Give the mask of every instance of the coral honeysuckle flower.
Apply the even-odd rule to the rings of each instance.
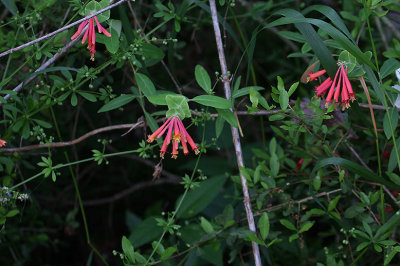
[[[6,146],[5,145],[7,142],[2,139],[0,139],[0,147]]]
[[[352,88],[351,84],[347,76],[347,67],[345,68],[342,63],[338,63],[339,67],[337,71],[333,81],[329,77],[323,82],[318,86],[315,87],[316,97],[322,97],[328,90],[328,93],[325,99],[326,103],[326,107],[328,107],[329,103],[337,103],[342,105],[342,110],[350,107],[350,100],[352,103],[355,99],[355,95]],[[326,70],[322,70],[317,72],[309,74],[308,80],[312,81],[316,79],[326,73]]]
[[[184,155],[187,155],[189,152],[187,144],[189,144],[196,155],[199,154],[198,148],[191,137],[187,132],[182,122],[178,116],[172,116],[160,127],[156,130],[153,134],[149,135],[147,141],[151,144],[157,137],[157,139],[164,135],[165,131],[167,131],[167,134],[160,151],[160,157],[164,158],[165,153],[167,153],[167,148],[170,143],[172,137],[172,158],[176,159],[179,153],[178,148],[179,150],[179,143],[183,144],[182,145]]]
[[[96,16],[93,17],[88,20],[83,21],[79,26],[77,31],[76,32],[71,38],[71,40],[73,40],[80,36],[86,25],[89,23],[89,24],[82,39],[82,45],[87,40],[89,52],[91,53],[91,57],[90,60],[94,61],[94,54],[96,53],[95,46],[96,37],[95,28],[95,23],[96,21],[97,28],[99,33],[102,33],[108,37],[111,37],[111,34],[103,27],[101,25],[98,21],[98,20]]]

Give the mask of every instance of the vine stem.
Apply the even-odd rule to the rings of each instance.
[[[32,45],[36,43],[51,37],[61,32],[73,27],[78,24],[82,23],[82,22],[87,20],[102,13],[111,9],[114,7],[119,5],[130,0],[121,0],[116,3],[112,4],[101,10],[81,19],[70,24],[57,30],[43,36],[39,38],[14,48],[12,48],[2,53],[0,53],[0,57],[10,54],[27,47]]]
[[[247,182],[245,178],[240,171],[240,167],[244,167],[243,157],[239,133],[238,129],[232,126],[231,127],[232,136],[235,149],[236,156],[237,162],[239,169],[239,173],[241,180],[245,207],[248,224],[251,231],[256,232],[256,229],[252,210],[251,205]],[[210,6],[211,14],[217,47],[221,69],[222,75],[222,81],[224,86],[225,96],[229,101],[231,98],[231,93],[230,82],[229,78],[227,74],[227,66],[223,46],[221,34],[219,26],[216,7],[215,0],[209,0]],[[254,260],[256,266],[261,266],[261,260],[259,248],[258,244],[252,241],[252,245]]]
[[[187,194],[190,189],[189,185],[185,190],[171,218],[168,219],[168,225],[166,226],[171,226],[174,222],[175,221],[175,217],[177,214]],[[168,230],[164,229],[162,234],[159,239],[152,251],[146,262],[144,266],[151,265],[151,260],[157,250],[167,231]],[[195,176],[202,153],[200,153],[196,161],[196,163],[190,178],[191,182],[193,181]],[[204,143],[205,133],[205,125],[204,123],[202,137],[202,142],[200,143]]]
[[[82,217],[87,243],[91,248],[93,252],[97,255],[104,265],[108,266],[109,265],[105,259],[102,255],[92,243],[90,237],[89,230],[85,213],[80,192],[78,183],[69,158],[68,154],[66,150],[64,150],[64,155],[69,165],[69,169],[75,190],[76,190],[76,194],[78,201]],[[58,125],[53,108],[51,106],[50,109],[51,114],[56,130],[59,139],[62,141],[61,133],[59,129]]]

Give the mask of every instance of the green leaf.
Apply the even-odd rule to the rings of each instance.
[[[381,79],[383,79],[392,74],[399,68],[400,68],[400,62],[397,60],[393,58],[389,58],[389,59],[385,61],[380,70],[380,72],[379,74]]]
[[[288,108],[289,102],[289,96],[286,90],[285,91],[284,89],[279,91],[279,101],[281,109],[284,111]]]
[[[394,248],[386,257],[384,262],[384,266],[388,265],[394,257],[396,254],[400,252],[400,248],[398,246]]]
[[[164,58],[165,55],[163,51],[158,47],[148,43],[143,43],[141,47],[142,50],[137,54],[139,54],[143,55],[146,59],[152,59],[156,61],[157,62]]]
[[[348,73],[352,72],[355,67],[356,67],[357,63],[357,62],[356,58],[347,51],[345,50],[346,51],[342,51],[339,56],[338,61],[343,63],[344,66],[347,67],[348,71]]]
[[[337,68],[336,63],[332,56],[332,53],[328,49],[324,43],[321,38],[310,24],[309,19],[307,19],[299,12],[294,10],[288,9],[283,9],[276,12],[276,13],[281,15],[286,16],[286,18],[282,18],[275,21],[264,27],[269,27],[282,25],[289,24],[295,24],[295,26],[302,34],[320,61],[321,65],[326,69],[328,73],[331,78],[335,75]],[[326,24],[330,26],[327,22]]]
[[[261,171],[263,166],[262,165],[258,165],[255,170],[254,173],[253,179],[253,183],[255,184],[259,182],[261,178]]]
[[[258,103],[260,103],[262,107],[263,107],[266,109],[270,109],[270,108],[266,100],[258,91],[253,88],[255,87],[250,87],[250,101],[252,102],[252,106],[253,108],[257,108],[258,107]]]
[[[85,16],[92,14],[101,10],[107,7],[108,6],[110,1],[108,0],[103,0],[99,2],[92,0],[85,6]],[[109,19],[110,15],[110,10],[109,10],[97,15],[97,16],[99,23],[101,23]]]
[[[204,67],[200,65],[196,65],[195,70],[195,76],[196,80],[199,85],[206,93],[211,94],[212,94],[211,80],[210,77]]]
[[[237,90],[233,92],[234,93],[230,96],[234,99],[244,96],[249,94],[251,89],[258,91],[265,90],[265,88],[258,86],[248,86],[250,87],[245,87]]]
[[[293,231],[297,231],[296,227],[289,221],[286,219],[280,219],[280,223],[288,229]]]
[[[118,52],[119,46],[120,45],[118,33],[115,29],[110,27],[109,30],[111,37],[108,37],[104,35],[105,39],[104,42],[107,49],[111,54],[115,54]]]
[[[335,209],[338,202],[341,196],[342,195],[339,195],[329,202],[328,209],[328,211],[331,211]]]
[[[221,134],[222,133],[225,121],[225,119],[221,117],[223,116],[218,116],[216,120],[215,129],[216,127],[216,138],[220,138],[219,137]]]
[[[328,23],[319,19],[312,19],[301,17],[299,17],[299,12],[293,10],[287,9],[276,12],[286,17],[277,20],[265,26],[266,28],[270,27],[290,24],[294,23],[297,25],[303,23],[308,23],[316,26],[329,35],[344,49],[350,52],[358,61],[363,63],[367,65],[376,70],[376,68],[367,55],[362,52],[357,45],[353,43],[342,33],[337,29]],[[329,51],[324,51],[321,55],[316,51],[320,50],[317,44],[319,42],[309,41],[308,42],[320,60],[322,64],[332,78],[337,69],[337,67]],[[325,60],[327,56],[328,52],[331,60],[329,64],[329,70]],[[301,33],[307,38],[308,35],[303,32]]]
[[[76,93],[72,93],[70,101],[71,104],[74,108],[77,104],[77,100],[78,101]]]
[[[383,105],[385,104],[384,98],[383,95],[384,94],[383,89],[377,79],[375,75],[375,74],[370,67],[366,66],[364,66],[365,72],[366,70],[367,77],[373,88],[377,96]]]
[[[249,232],[246,237],[245,239],[250,241],[253,242],[257,243],[257,244],[265,246],[265,243],[258,238],[255,234],[254,232]]]
[[[351,172],[355,173],[367,180],[381,184],[385,185],[393,189],[397,189],[398,187],[392,183],[383,178],[378,177],[376,174],[366,169],[360,165],[346,159],[336,157],[332,157],[330,158],[326,158],[321,160],[317,162],[313,170],[312,171],[311,176],[315,176],[316,171],[322,168],[323,167],[330,165],[337,165],[342,167],[346,169]]]
[[[32,78],[37,76],[41,74],[56,71],[73,71],[78,72],[78,69],[69,67],[64,67],[60,66],[58,67],[52,67],[39,71],[34,72],[25,77],[23,83],[24,81],[24,83]],[[2,81],[0,84],[0,89],[2,85]]]
[[[280,164],[278,158],[276,154],[272,154],[270,158],[270,162],[271,174],[274,178],[275,177],[277,176],[279,172]]]
[[[336,12],[334,9],[326,5],[315,5],[308,7],[302,11],[302,14],[305,15],[312,11],[317,11],[321,13],[324,16],[330,19],[333,24],[339,29],[354,43],[355,43],[355,41],[344,23],[341,18]]]
[[[203,217],[200,217],[200,225],[205,232],[209,234],[210,232],[211,234],[214,230],[213,226],[212,225],[208,220]]]
[[[116,109],[123,106],[127,104],[136,98],[136,96],[134,95],[129,94],[125,95],[126,94],[121,94],[120,96],[112,100],[100,108],[97,112],[98,113],[106,112],[112,110]]]
[[[262,239],[265,241],[269,234],[270,225],[269,220],[268,213],[264,212],[261,217],[259,221],[259,228]]]
[[[36,119],[31,119],[34,121],[39,125],[44,128],[52,128],[52,125],[49,123],[42,120]]]
[[[224,98],[218,96],[210,95],[201,95],[196,97],[190,100],[206,106],[209,106],[221,109],[227,109],[232,108],[232,103]]]
[[[163,232],[163,228],[157,225],[157,220],[156,222],[155,217],[149,217],[144,220],[137,226],[132,230],[130,234],[129,239],[133,244],[136,248],[138,248],[143,245],[149,243],[154,240],[158,238],[162,233]]]
[[[144,113],[145,115],[146,120],[152,132],[156,131],[159,127],[156,121],[149,113],[145,111]]]
[[[281,120],[285,118],[285,115],[283,114],[276,114],[269,116],[269,121],[274,121]]]
[[[146,97],[152,104],[157,105],[167,105],[166,99],[165,99],[167,95],[179,95],[171,92],[160,92],[159,94],[153,95]]]
[[[307,215],[324,215],[326,212],[323,210],[316,208],[314,208],[306,212]]]
[[[400,178],[397,174],[389,172],[386,172],[387,175],[391,181],[397,185],[399,185],[400,187]]]
[[[125,255],[127,257],[129,261],[133,263],[135,261],[134,258],[134,249],[132,244],[129,240],[129,239],[124,236],[122,238],[122,248]]]
[[[276,152],[277,142],[275,137],[274,137],[270,140],[269,145],[269,151],[271,155],[276,154]]]
[[[290,243],[294,240],[299,238],[299,234],[295,233],[297,234],[293,234],[289,237],[289,241]]]
[[[358,252],[362,250],[370,244],[370,242],[363,242],[361,243],[357,246],[356,251]]]
[[[297,83],[292,84],[290,88],[289,87],[288,95],[289,97],[294,93],[297,88],[299,84],[299,82],[295,82]]]
[[[1,0],[2,2],[5,6],[11,13],[14,17],[15,16],[17,11],[16,7],[14,3],[14,1],[10,0]]]
[[[368,223],[367,223],[364,221],[362,221],[363,226],[365,230],[365,233],[366,231],[371,239],[372,237],[372,230]]]
[[[151,96],[156,94],[156,90],[154,85],[152,81],[145,75],[140,73],[135,73],[135,76],[137,84],[139,88],[146,97]]]
[[[166,114],[167,117],[176,116],[178,116],[182,121],[185,117],[186,118],[191,116],[191,112],[188,105],[188,100],[185,96],[179,95],[170,95],[170,94],[165,97],[166,102],[168,106],[168,110]]]
[[[14,210],[10,210],[6,215],[7,218],[10,218],[16,216],[18,213],[19,215],[19,210],[15,209]]]
[[[238,127],[238,122],[236,118],[236,117],[231,110],[227,109],[222,109],[216,108],[217,111],[219,115],[220,116],[232,126],[236,128]]]
[[[161,256],[161,260],[165,260],[167,259],[174,254],[177,250],[177,248],[175,247],[168,247],[165,251]]]
[[[219,175],[201,182],[199,187],[189,191],[186,196],[181,205],[181,206],[177,212],[177,218],[188,218],[192,217],[200,212],[208,206],[220,192],[221,188],[226,181],[227,177],[223,175]],[[177,204],[183,199],[181,198],[177,199]]]
[[[390,139],[392,136],[392,128],[393,130],[397,127],[398,121],[398,117],[399,117],[397,108],[390,108],[385,114],[383,124],[384,131],[387,138],[388,139]],[[391,127],[389,121],[389,117],[390,115],[391,125]]]
[[[302,225],[298,233],[299,233],[299,234],[307,231],[313,226],[315,222],[308,221]]]
[[[96,96],[92,93],[80,91],[77,91],[77,93],[87,100],[91,102],[96,102],[97,100]]]

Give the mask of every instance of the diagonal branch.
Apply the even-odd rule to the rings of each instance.
[[[9,153],[16,152],[26,151],[44,148],[55,148],[69,146],[74,145],[86,139],[91,136],[104,132],[109,131],[120,129],[133,129],[144,126],[144,122],[136,122],[138,123],[130,124],[124,124],[109,126],[101,128],[96,129],[89,132],[76,139],[70,141],[62,142],[58,142],[46,144],[40,144],[27,146],[16,148],[2,148],[1,151]]]
[[[73,40],[63,47],[61,51],[57,53],[51,58],[39,67],[34,73],[45,70],[47,68],[52,64],[60,57],[79,41],[79,37],[78,39]],[[29,83],[34,79],[36,78],[36,75],[33,75],[25,81],[22,82],[13,89],[14,92],[19,92],[22,90],[23,86]],[[3,100],[8,100],[11,96],[12,95],[8,94],[4,96]],[[0,106],[4,103],[0,101]]]
[[[81,36],[80,34],[80,36],[63,47],[61,51],[57,53],[51,58],[39,67],[34,73],[45,70],[47,68],[52,64],[78,42]],[[111,0],[110,3],[111,5],[104,9],[99,11],[94,14],[84,18],[65,27],[58,30],[59,31],[66,28],[67,27],[69,28],[77,24],[90,18],[91,17],[106,11],[122,3],[127,0],[120,1],[114,4],[112,4],[113,0]],[[0,53],[0,57],[6,54],[7,53],[11,53],[17,51],[16,49],[20,48],[21,49],[41,40],[42,39],[47,36],[50,37],[57,33],[54,32],[37,39],[34,41],[15,48],[9,50],[1,54]],[[20,83],[20,84],[13,89],[14,92],[19,92],[22,90],[23,86],[29,83],[34,79],[36,78],[35,74],[25,81]],[[6,94],[8,95],[4,96],[4,100],[8,100],[11,96],[10,94]],[[0,107],[4,103],[0,101]]]
[[[51,37],[59,33],[75,26],[89,19],[113,8],[129,0],[121,0],[116,3],[112,4],[107,7],[88,16],[72,23],[55,31],[54,31],[39,38],[19,46],[14,48],[12,48],[2,53],[0,53],[0,57],[7,55],[22,49],[29,46],[46,39]]]
[[[242,151],[238,129],[232,126],[231,125],[232,136],[236,154],[237,163],[239,167],[239,173],[241,180],[245,207],[248,224],[251,231],[256,232],[256,230],[253,213],[251,207],[251,203],[246,178],[241,174],[240,167],[244,167]],[[210,0],[210,6],[213,25],[217,47],[221,67],[222,77],[222,81],[224,85],[225,96],[229,101],[231,97],[230,81],[227,73],[228,71],[223,47],[220,29],[219,27],[215,0]],[[261,261],[259,249],[258,244],[252,241],[252,245],[254,260],[256,266],[262,266]]]

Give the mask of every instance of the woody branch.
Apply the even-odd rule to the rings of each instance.
[[[248,223],[250,231],[256,232],[256,230],[253,213],[251,207],[251,203],[246,179],[245,179],[240,170],[240,167],[244,167],[242,151],[238,128],[231,126],[231,130],[234,144],[237,162],[239,168],[239,172],[242,185],[243,194],[246,213]],[[215,0],[210,0],[210,4],[211,14],[215,36],[221,69],[222,75],[222,81],[224,86],[225,96],[229,101],[231,97],[230,81],[227,74],[228,71],[222,42],[221,34],[219,26]],[[261,259],[258,244],[252,241],[252,245],[254,260],[256,266],[261,266]]]

